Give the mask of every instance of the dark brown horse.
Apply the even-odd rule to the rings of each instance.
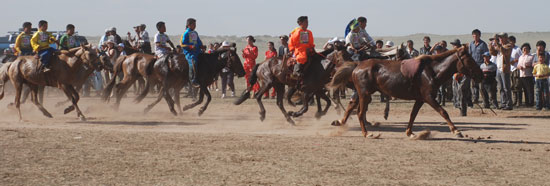
[[[0,78],[3,82],[8,76],[14,86],[16,91],[15,102],[15,106],[18,111],[20,121],[22,118],[20,108],[20,101],[23,84],[30,86],[33,104],[34,103],[44,115],[51,118],[52,116],[38,101],[38,86],[51,86],[60,88],[72,102],[72,105],[66,108],[64,112],[66,114],[76,109],[77,115],[81,120],[85,120],[85,117],[80,110],[77,104],[79,100],[79,96],[71,83],[76,77],[82,66],[93,65],[92,63],[97,62],[98,57],[95,50],[91,49],[91,45],[83,46],[66,51],[61,51],[61,53],[53,57],[50,65],[51,71],[45,73],[38,70],[38,60],[33,56],[19,56],[9,67],[6,75],[4,71],[0,71]],[[2,91],[0,94],[0,100],[3,96],[4,90],[2,87]]]
[[[207,96],[206,103],[199,110],[198,115],[202,115],[207,108],[211,100],[211,96],[209,91],[207,87],[213,83],[224,67],[229,67],[232,72],[236,73],[238,77],[243,77],[245,73],[242,63],[239,57],[236,52],[236,48],[229,49],[220,49],[210,54],[206,53],[200,53],[197,60],[196,65],[195,63],[197,72],[196,77],[198,80],[200,85],[199,90],[199,99],[195,102],[191,104],[187,105],[183,108],[184,111],[192,108],[202,103],[205,95]]]
[[[482,72],[468,52],[468,46],[464,44],[461,48],[448,51],[442,54],[430,56],[425,55],[415,58],[421,63],[418,72],[411,78],[404,76],[401,71],[401,61],[389,61],[373,59],[360,62],[359,64],[353,63],[346,63],[345,66],[339,69],[336,74],[330,85],[334,88],[341,87],[348,83],[351,78],[355,88],[358,92],[359,100],[352,100],[349,104],[343,119],[339,121],[334,121],[338,124],[345,124],[352,110],[359,105],[359,109],[358,116],[363,134],[366,138],[367,132],[364,126],[368,123],[366,119],[366,112],[368,109],[368,105],[372,100],[371,96],[374,92],[379,91],[391,96],[401,99],[408,100],[415,100],[406,132],[406,136],[413,137],[412,128],[416,115],[423,104],[427,103],[441,115],[446,120],[451,132],[458,137],[462,137],[461,133],[454,125],[451,121],[447,112],[436,102],[435,98],[437,91],[441,84],[451,78],[454,73],[459,72],[471,77],[477,82],[481,81]]]
[[[261,96],[272,87],[274,88],[277,93],[277,105],[282,112],[286,119],[291,124],[295,124],[291,117],[299,117],[308,110],[309,100],[315,95],[327,101],[326,109],[321,109],[319,105],[319,109],[315,116],[318,118],[325,114],[330,107],[331,103],[330,98],[325,94],[324,85],[329,82],[330,74],[335,65],[330,63],[326,69],[321,62],[329,54],[335,50],[332,48],[319,53],[313,52],[308,55],[308,62],[304,70],[303,83],[297,88],[304,92],[302,96],[303,107],[299,112],[286,111],[283,105],[283,97],[286,84],[290,87],[296,87],[298,82],[287,75],[292,72],[288,70],[287,62],[288,58],[281,59],[273,58],[267,60],[260,64],[256,65],[253,69],[250,79],[250,85],[254,85],[256,82],[260,82],[260,89],[255,97],[260,108],[260,119],[264,121],[266,111],[263,105]],[[251,86],[249,86],[239,99],[234,102],[237,106],[250,97]],[[291,92],[289,96],[293,95]]]

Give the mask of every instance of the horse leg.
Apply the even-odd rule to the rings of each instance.
[[[199,116],[201,116],[207,108],[209,104],[211,101],[211,95],[209,91],[206,86],[200,86],[201,90],[207,97],[206,103],[199,109]],[[257,96],[261,98],[261,94],[260,96]]]
[[[136,80],[136,78],[128,77],[131,75],[127,75],[121,82],[116,85],[115,96],[116,94],[116,101],[114,107],[117,111],[118,109],[122,98],[130,87]],[[128,79],[126,78],[127,76],[128,78]]]
[[[451,121],[449,116],[446,110],[441,107],[433,98],[429,98],[431,99],[427,99],[426,102],[427,103],[435,110],[440,113],[440,114],[446,121],[450,129],[451,133],[455,134],[457,137],[462,138],[463,136],[461,132],[455,127],[453,122]]]
[[[366,125],[370,125],[371,124],[367,121],[366,114],[366,113],[368,109],[368,105],[372,100],[372,98],[370,94],[368,93],[363,93],[360,91],[358,91],[359,101],[359,109],[358,116],[360,123],[361,128],[363,136],[366,137],[368,133],[366,129]]]
[[[267,82],[262,86],[261,87],[259,91],[258,90],[258,95],[261,95],[256,97],[256,100],[260,108],[260,113],[259,111],[260,116],[260,120],[263,121],[265,120],[266,111],[263,104],[262,100],[262,96],[266,91],[268,92],[272,86],[272,83]]]
[[[348,105],[348,106],[345,111],[344,116],[341,120],[336,120],[331,123],[331,125],[335,126],[346,125],[346,123],[350,116],[353,110],[356,109],[359,104],[357,98],[353,96]]]
[[[44,104],[44,96],[45,86],[38,86],[38,100],[40,104]]]
[[[386,121],[389,115],[390,103],[390,101],[391,97],[389,96],[387,96],[385,100],[386,101],[386,105],[384,111],[384,118]]]
[[[85,121],[86,119],[85,117],[79,108],[77,104],[79,100],[79,96],[75,89],[70,85],[67,84],[62,86],[64,91],[66,92],[66,94],[71,100],[73,104],[73,105],[67,108],[65,114],[68,113],[67,110],[76,109],[77,115],[82,121]]]
[[[189,110],[189,109],[193,108],[201,103],[202,103],[202,102],[204,98],[204,93],[202,89],[200,87],[199,89],[199,99],[192,103],[185,106],[184,105],[183,111]],[[190,88],[192,87],[190,83],[189,86],[190,84]]]
[[[177,116],[177,113],[175,109],[174,108],[174,102],[172,98],[169,93],[169,89],[168,83],[164,83],[164,86],[161,86],[159,90],[159,95],[163,95],[168,105],[171,112],[174,116]],[[167,79],[164,80],[167,81]]]
[[[38,86],[34,85],[29,85],[29,89],[31,92],[31,100],[45,116],[49,118],[53,118],[53,117],[41,104],[38,99],[38,96],[39,90]]]
[[[296,107],[296,104],[291,100],[293,95],[296,91],[297,89],[293,87],[290,87],[289,85],[289,90],[288,90],[286,95],[287,103],[293,107]],[[284,86],[283,87],[284,89]]]
[[[313,94],[308,92],[304,92],[302,96],[302,100],[304,104],[303,104],[301,109],[297,112],[289,111],[288,114],[293,116],[294,117],[298,117],[302,116],[305,112],[307,112],[309,107],[309,103],[311,99],[313,96]]]
[[[183,87],[179,86],[174,88],[174,101],[180,114],[183,114],[183,112],[181,108],[180,101],[180,92],[182,88]]]
[[[29,97],[30,92],[31,94],[31,89],[29,85],[25,85],[27,86],[23,86],[23,90],[21,99],[21,103],[23,103],[24,104],[27,100]],[[32,97],[31,98],[32,100]]]
[[[290,123],[291,125],[295,125],[295,123],[285,109],[283,104],[284,92],[285,85],[280,83],[273,83],[272,85],[276,91],[277,97],[277,105],[283,114],[289,124]]]
[[[410,117],[408,125],[406,131],[406,135],[409,137],[413,138],[415,136],[412,131],[413,124],[416,117],[418,113],[418,112],[424,103],[423,101],[416,101],[413,107],[413,109],[410,115]]]
[[[152,108],[162,100],[163,96],[163,94],[159,94],[158,93],[157,98],[154,102],[150,104],[144,109],[144,113],[148,113]]]
[[[315,116],[318,120],[319,119],[327,113],[330,108],[331,104],[330,96],[321,91],[322,92],[318,92],[317,98],[318,96],[318,111]],[[324,109],[322,111],[321,109],[320,98],[321,98],[327,102]]]
[[[20,107],[21,102],[20,102],[22,90],[23,83],[14,81],[12,81],[13,86],[14,85],[16,92],[14,103],[16,108],[18,112],[20,122],[21,121],[23,121],[21,112]]]

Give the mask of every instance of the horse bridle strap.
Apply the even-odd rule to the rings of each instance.
[[[464,69],[465,67],[465,65],[463,61],[458,54],[458,50],[455,54],[462,65]]]

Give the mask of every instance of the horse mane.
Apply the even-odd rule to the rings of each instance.
[[[421,55],[415,58],[416,60],[423,61],[427,60],[436,61],[441,61],[453,54],[457,52],[459,50],[457,49],[452,49],[450,50],[449,50],[440,54],[434,55]]]

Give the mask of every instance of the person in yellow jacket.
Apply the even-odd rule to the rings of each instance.
[[[32,25],[30,22],[24,22],[23,25],[23,32],[22,32],[18,35],[16,39],[15,44],[16,55],[21,56],[31,55],[33,54],[33,50],[31,46],[31,41],[32,35],[31,31]]]
[[[55,49],[50,47],[50,44],[57,43],[59,46],[59,44],[55,38],[53,37],[51,33],[47,32],[48,26],[48,22],[44,20],[40,20],[42,21],[39,21],[39,30],[32,36],[31,41],[31,45],[33,49],[33,51],[37,53],[37,57],[41,58],[40,59],[41,64],[40,68],[44,72],[48,72],[49,70],[49,63],[51,58],[55,52],[56,51]]]

